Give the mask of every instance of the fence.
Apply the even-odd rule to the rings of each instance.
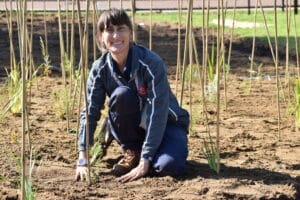
[[[120,8],[122,4],[123,9],[131,9],[132,5],[131,0],[103,0],[99,1],[99,0],[95,2],[99,10],[104,10],[109,8],[109,6],[114,7]],[[178,0],[152,0],[152,6],[153,10],[176,10],[178,7]],[[256,0],[237,0],[236,7],[242,9],[248,9],[249,14],[250,12],[251,8],[255,8]],[[151,0],[132,0],[135,1],[135,6],[136,10],[141,10],[139,11],[148,10],[151,8]],[[44,1],[38,0],[33,0],[33,5],[32,7],[31,0],[27,0],[27,9],[30,10],[32,9],[37,11],[44,10]],[[46,0],[45,5],[46,3],[46,11],[56,11],[58,8],[56,0]],[[72,1],[68,0],[66,1],[62,0],[61,9],[64,10],[67,8],[71,10],[72,6]],[[261,0],[264,8],[274,7],[274,0]],[[228,8],[234,8],[234,0],[223,0],[224,4]],[[283,10],[287,4],[287,0],[277,1],[277,6]],[[198,9],[202,8],[203,0],[194,1],[194,9]],[[210,0],[210,8],[217,8],[218,3],[219,0]],[[188,0],[182,0],[182,9],[187,9],[188,5]],[[294,6],[296,12],[298,6],[293,5],[298,5],[298,0],[294,0],[290,3]],[[0,10],[5,10],[5,1],[0,1]],[[12,9],[16,9],[16,0],[12,0]],[[85,9],[86,1],[81,1],[81,7]],[[7,8],[9,11],[10,7],[8,1],[9,0],[5,0],[7,1]],[[204,2],[207,3],[207,0]]]

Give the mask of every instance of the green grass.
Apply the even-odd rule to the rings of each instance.
[[[286,28],[286,13],[278,9],[277,16],[277,26],[279,42],[279,46],[285,46]],[[161,22],[166,23],[177,24],[178,20],[178,12],[169,12],[153,13],[152,18],[154,22]],[[264,19],[262,13],[258,9],[257,18],[257,23],[256,36],[259,40],[267,41],[267,33],[266,29],[264,25]],[[274,10],[265,10],[266,21],[269,28],[270,35],[272,43],[274,41],[275,30],[274,21]],[[235,21],[240,22],[254,24],[254,10],[249,16],[246,10],[242,11],[237,11]],[[234,32],[235,35],[240,37],[247,38],[253,38],[253,27],[244,28],[240,28],[236,26]],[[193,27],[202,27],[202,11],[197,10],[193,12]],[[290,44],[291,48],[294,48],[295,44],[294,40],[295,32],[293,21],[293,12],[291,16],[290,39]],[[217,13],[215,10],[211,10],[209,18],[209,28],[215,28],[218,26],[212,22],[217,20]],[[136,18],[142,20],[149,21],[149,17],[150,13],[143,13],[137,12]],[[184,27],[186,22],[187,13],[183,11],[182,16],[182,27]],[[226,19],[233,19],[233,11],[227,11]],[[229,27],[225,27],[225,31],[228,35],[232,29]],[[300,21],[300,15],[297,15],[296,18],[298,24]],[[298,37],[300,34],[300,30],[298,27],[297,33]]]

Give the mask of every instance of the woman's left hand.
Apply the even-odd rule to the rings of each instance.
[[[123,183],[135,180],[142,177],[147,174],[148,171],[150,166],[150,161],[142,159],[137,167],[131,170],[131,171],[124,175],[116,179],[120,182]]]

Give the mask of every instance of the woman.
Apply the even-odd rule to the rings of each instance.
[[[132,34],[132,24],[128,16],[124,10],[113,9],[108,11],[104,11],[100,17],[97,26],[97,37],[100,48],[107,50],[100,58],[94,62],[88,78],[87,85],[90,143],[93,144],[93,135],[101,115],[100,111],[103,107],[105,102],[105,97],[109,96],[109,109],[108,114],[110,131],[116,140],[122,147],[124,154],[123,158],[114,166],[112,172],[117,175],[120,182],[125,182],[137,179],[147,174],[150,169],[160,174],[176,176],[183,173],[188,153],[187,138],[187,134],[189,122],[189,114],[184,109],[180,108],[176,99],[172,93],[168,82],[166,68],[161,58],[153,52],[141,46],[135,44],[131,42]],[[77,163],[76,178],[79,179],[87,174],[86,159],[85,128],[85,109],[81,114],[81,126],[79,136],[79,158]]]

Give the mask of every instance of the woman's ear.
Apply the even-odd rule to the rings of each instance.
[[[96,34],[98,42],[101,44],[102,42],[102,38],[103,40],[102,35],[102,33],[101,32],[97,32],[97,36]]]
[[[96,39],[97,37],[97,44],[98,48],[101,52],[105,52],[106,50],[105,44],[103,40],[103,37],[101,32],[98,32],[97,35]]]

